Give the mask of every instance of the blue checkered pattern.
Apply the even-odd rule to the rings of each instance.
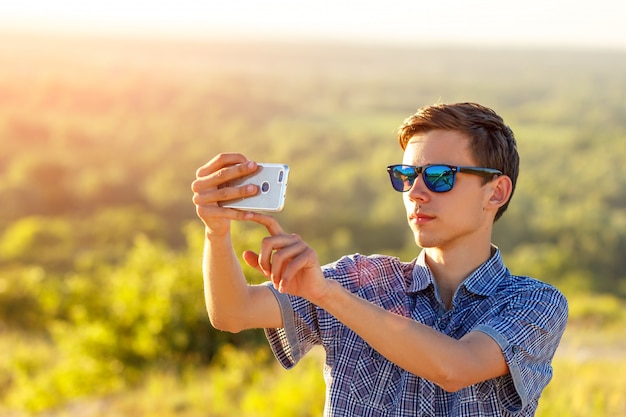
[[[326,278],[336,280],[352,293],[397,314],[412,318],[456,339],[472,331],[481,331],[491,336],[501,347],[510,371],[508,375],[489,380],[449,393],[429,381],[403,370],[383,357],[352,331],[326,312],[304,299],[274,292],[281,307],[285,328],[264,330],[274,353],[284,368],[291,368],[315,345],[322,345],[326,353],[324,372],[327,389],[324,416],[512,416],[521,417],[534,415],[541,393],[552,377],[551,361],[567,323],[567,301],[556,288],[531,278],[512,275],[504,265],[498,249],[495,254],[463,282],[454,295],[452,307],[447,311],[438,295],[435,282],[422,254],[412,262],[406,264],[393,257],[353,255],[323,267]]]

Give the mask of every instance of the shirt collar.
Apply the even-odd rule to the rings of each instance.
[[[498,287],[501,280],[507,275],[508,271],[503,262],[500,251],[497,247],[492,245],[493,254],[486,262],[481,265],[464,280],[460,286],[464,286],[467,290],[477,295],[486,296],[492,295]],[[413,279],[406,292],[413,293],[423,291],[432,285],[435,286],[434,276],[426,263],[424,250],[422,251],[416,259],[413,271]]]
[[[429,267],[427,266],[425,258],[425,252],[422,250],[416,259],[415,264],[413,271],[412,278],[413,278],[407,290],[408,293],[414,293],[422,291],[434,284],[434,277]]]

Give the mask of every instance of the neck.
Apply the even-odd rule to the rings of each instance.
[[[471,247],[472,248],[465,247],[444,250],[440,248],[424,248],[425,254],[426,262],[433,274],[442,299],[448,309],[451,307],[453,295],[463,280],[491,257],[491,245],[488,243],[483,245]]]

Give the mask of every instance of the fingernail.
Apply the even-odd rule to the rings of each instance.
[[[247,165],[248,170],[251,170],[255,168],[256,163],[253,161],[249,161]]]

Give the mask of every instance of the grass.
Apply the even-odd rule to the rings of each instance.
[[[603,416],[626,417],[626,341],[624,334],[626,323],[623,307],[619,305],[620,317],[614,315],[606,316],[601,322],[597,317],[580,319],[574,310],[570,312],[574,314],[553,362],[554,374],[552,382],[547,386],[540,401],[537,417],[545,417],[561,415],[571,417],[599,417]],[[600,310],[606,312],[609,308],[610,301],[606,303],[597,302],[602,306]],[[607,299],[603,297],[597,301]]]

